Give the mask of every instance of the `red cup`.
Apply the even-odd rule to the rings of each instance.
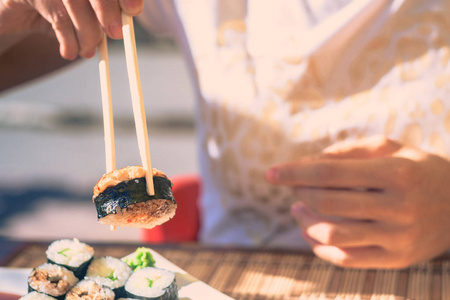
[[[194,242],[198,240],[198,234],[200,227],[200,213],[199,208],[201,189],[201,180],[199,176],[195,174],[191,174],[187,175],[181,175],[170,178],[173,184],[173,194],[177,204],[177,208],[175,216],[170,220],[161,225],[151,229],[142,229],[142,241],[148,243],[166,243],[189,242]]]

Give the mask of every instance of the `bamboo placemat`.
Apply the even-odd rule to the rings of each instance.
[[[168,259],[192,275],[235,299],[261,300],[270,299],[349,299],[392,300],[406,299],[411,300],[450,300],[450,256],[443,257],[402,270],[369,270],[345,269],[334,266],[315,257],[311,254],[263,250],[259,251],[251,251],[247,249],[214,249],[195,246],[162,246],[156,245],[151,247]],[[33,267],[45,262],[45,251],[49,244],[43,243],[30,243],[25,246],[5,264],[11,267]],[[134,251],[138,245],[94,245],[96,256],[109,255],[117,257],[121,257]]]

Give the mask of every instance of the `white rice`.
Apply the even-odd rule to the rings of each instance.
[[[25,295],[18,299],[21,300],[55,300],[55,298],[45,294],[33,291]]]
[[[103,285],[113,289],[123,286],[132,273],[131,267],[121,260],[117,258],[107,256],[94,259],[89,266],[85,279],[90,279],[101,285]],[[113,279],[107,277],[109,277],[115,278]]]
[[[58,264],[66,265],[73,267],[78,267],[85,262],[90,260],[94,254],[94,249],[90,246],[86,244],[81,242],[77,239],[63,239],[52,242],[46,252],[47,258]]]
[[[170,271],[162,269],[150,267],[146,267],[136,271],[131,275],[125,286],[126,293],[134,295],[147,298],[160,296],[165,294],[167,288],[172,284],[175,279],[175,274]],[[149,281],[153,282],[152,283],[150,288]]]

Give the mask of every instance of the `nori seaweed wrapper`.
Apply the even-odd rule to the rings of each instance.
[[[131,179],[120,183],[114,186],[106,188],[104,191],[94,198],[94,202],[97,210],[97,215],[99,219],[108,215],[117,213],[117,209],[122,209],[128,207],[129,205],[155,199],[163,199],[172,201],[176,204],[172,190],[172,183],[168,178],[157,176],[153,177],[155,195],[151,196],[147,194],[145,177]]]
[[[127,293],[126,293],[124,285],[121,286],[117,288],[113,289],[113,291],[115,294],[115,299],[124,298],[126,298]]]
[[[83,263],[79,266],[77,267],[71,266],[64,264],[57,263],[52,260],[48,258],[47,257],[47,262],[53,264],[59,265],[73,272],[76,277],[80,280],[82,280],[85,276],[90,263],[93,260],[94,256],[91,257],[91,258]]]

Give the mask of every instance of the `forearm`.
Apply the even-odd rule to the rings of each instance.
[[[59,53],[59,44],[55,37],[47,34],[35,34],[27,36],[22,36],[16,35],[10,38],[2,38],[2,42],[0,48],[0,92],[17,85],[28,81],[55,70],[69,63],[69,61],[63,59]]]

